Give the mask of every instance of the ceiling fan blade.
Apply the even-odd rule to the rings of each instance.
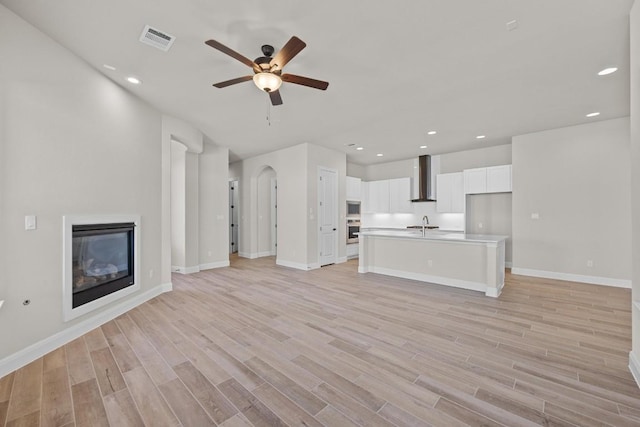
[[[253,78],[253,76],[249,75],[251,76],[245,76],[225,81],[217,83],[212,86],[214,86],[218,88],[223,88],[232,85],[240,83],[254,79]]]
[[[275,91],[268,92],[271,100],[272,105],[276,106],[277,105],[282,105],[283,103],[279,90],[275,90]]]
[[[326,90],[329,84],[328,82],[318,80],[306,77],[290,74],[282,74],[281,77],[284,82],[287,82],[306,86],[322,90]]]
[[[246,65],[256,70],[260,71],[259,66],[253,61],[230,48],[214,40],[209,40],[204,42],[211,47],[220,51],[236,59]]]
[[[280,70],[294,57],[302,50],[306,47],[306,43],[301,40],[297,37],[293,36],[282,48],[275,56],[270,62],[270,67]]]

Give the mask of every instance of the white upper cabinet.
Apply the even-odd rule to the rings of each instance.
[[[390,213],[389,184],[389,180],[380,180],[378,181],[373,181],[369,182],[369,208],[370,212],[379,213]]]
[[[407,177],[405,178],[389,179],[389,212],[394,213],[413,213],[413,206],[410,200],[411,198],[411,179]]]
[[[346,176],[346,201],[362,201],[362,183],[360,178]]]
[[[467,169],[463,171],[464,177],[464,189],[466,194],[486,193],[487,186],[486,185],[487,181],[486,180],[486,168],[477,168],[473,169]]]
[[[512,174],[512,165],[501,165],[491,167],[470,169],[464,170],[464,188],[466,194],[499,193],[497,192],[512,192],[511,178]]]
[[[413,213],[413,206],[411,202],[411,179],[407,177],[403,178],[365,182],[362,183],[363,198],[362,211],[368,213]]]
[[[487,167],[487,175],[486,179],[487,187],[487,193],[508,192],[512,191],[512,165],[503,165],[501,166]]]
[[[463,173],[461,172],[456,173],[438,174],[436,179],[437,193],[437,200],[436,211],[442,213],[463,213],[465,198]]]

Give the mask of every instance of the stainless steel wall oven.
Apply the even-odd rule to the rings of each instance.
[[[359,241],[357,233],[359,233],[360,229],[360,219],[347,219],[347,244],[356,243]]]

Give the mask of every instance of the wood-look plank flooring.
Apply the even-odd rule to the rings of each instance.
[[[280,426],[466,426],[640,426],[640,392],[627,367],[631,341],[631,290],[508,275],[504,292],[497,300],[474,292],[372,274],[358,274],[356,260],[307,272],[276,266],[273,258],[251,260],[232,258],[232,267],[173,277],[174,291],[160,296],[0,379],[0,426]]]

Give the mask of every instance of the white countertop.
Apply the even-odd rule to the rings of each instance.
[[[369,231],[361,231],[358,236],[386,237],[408,239],[432,240],[455,241],[470,243],[496,243],[505,240],[509,237],[505,235],[468,234],[457,232],[451,232],[436,230],[427,231],[423,238],[421,230],[409,229],[390,229],[382,230],[378,229]]]

